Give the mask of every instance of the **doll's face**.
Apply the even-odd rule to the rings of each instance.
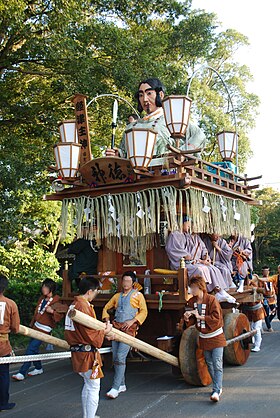
[[[138,93],[139,95],[139,101],[144,111],[148,114],[152,113],[158,109],[156,105],[156,98],[157,94],[155,90],[148,84],[144,83],[140,85]],[[163,92],[160,92],[160,96],[162,99],[164,95]]]

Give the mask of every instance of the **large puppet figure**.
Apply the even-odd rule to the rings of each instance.
[[[172,139],[166,125],[162,106],[162,102],[165,92],[165,87],[159,79],[155,78],[150,78],[140,82],[135,96],[137,100],[139,113],[145,112],[145,116],[127,125],[126,131],[134,127],[136,128],[155,129],[158,133],[154,151],[154,155],[158,157],[164,155],[167,151],[167,144],[175,145],[174,139]],[[206,137],[199,127],[191,123],[189,123],[186,134],[187,136],[180,141],[180,147],[182,150],[189,149],[201,148],[203,149],[206,143]],[[118,149],[106,149],[106,156],[117,156],[126,157],[126,153],[125,134]]]

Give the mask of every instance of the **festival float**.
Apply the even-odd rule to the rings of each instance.
[[[99,317],[104,306],[111,297],[113,292],[120,288],[120,278],[123,272],[130,270],[137,272],[138,286],[143,289],[149,312],[147,320],[140,329],[137,339],[168,352],[174,358],[179,357],[179,362],[170,363],[179,367],[187,383],[197,385],[208,385],[211,380],[202,352],[197,346],[197,333],[193,326],[184,331],[180,324],[187,300],[191,297],[188,293],[188,275],[183,259],[178,271],[169,270],[169,263],[165,248],[166,240],[169,233],[181,228],[184,214],[188,214],[193,220],[193,233],[216,233],[228,238],[234,229],[243,237],[251,238],[250,206],[257,204],[252,195],[252,189],[259,187],[249,182],[261,177],[249,178],[238,173],[238,138],[237,129],[233,132],[225,131],[218,133],[217,138],[222,161],[211,163],[200,158],[198,149],[181,149],[177,146],[180,139],[184,138],[189,121],[191,102],[188,96],[190,84],[186,96],[167,96],[162,103],[166,125],[175,145],[169,145],[163,158],[155,158],[153,154],[158,130],[132,127],[126,131],[125,137],[127,152],[127,159],[115,156],[96,158],[92,157],[87,109],[95,99],[87,104],[87,97],[77,93],[72,99],[76,119],[63,121],[59,126],[61,140],[54,147],[57,177],[52,179],[55,192],[46,196],[47,200],[62,201],[61,224],[62,239],[70,230],[73,236],[95,241],[99,249],[98,270],[102,290],[95,301],[95,309]],[[260,297],[251,287],[245,286],[243,293],[229,292],[236,299],[235,303],[221,302],[224,315],[225,333],[228,343],[224,353],[225,362],[234,365],[243,365],[249,357],[252,334],[247,317],[235,310],[241,304],[258,301]],[[66,264],[63,274],[63,300],[67,305],[74,300]],[[113,95],[107,95],[114,100],[112,129],[112,149],[117,121],[118,100],[126,100]]]

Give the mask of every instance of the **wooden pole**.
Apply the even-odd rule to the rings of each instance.
[[[86,100],[87,96],[78,93],[71,99],[75,107],[76,123],[79,143],[82,145],[81,150],[80,164],[81,166],[92,160],[92,156],[90,143],[89,128]]]
[[[117,329],[113,328],[113,331],[108,334],[108,336],[113,336],[116,341],[122,342],[129,345],[134,348],[138,349],[140,351],[159,359],[160,360],[168,363],[176,367],[179,367],[179,363],[178,358],[155,347],[148,344]],[[104,330],[106,326],[103,322],[97,320],[73,308],[68,314],[71,319],[89,328],[97,330]]]
[[[188,276],[187,269],[185,268],[179,268],[178,271],[178,283],[179,297],[179,301],[182,302],[186,302],[188,299]]]
[[[215,265],[216,257],[216,248],[214,247],[213,253],[213,257],[212,264]]]
[[[25,335],[38,340],[57,346],[64,349],[69,350],[70,348],[69,344],[66,341],[41,332],[27,327],[22,325],[20,325],[19,330],[19,334]]]
[[[249,331],[226,341],[227,345],[233,344],[242,340],[247,339],[256,334],[257,332],[257,330],[253,330]]]

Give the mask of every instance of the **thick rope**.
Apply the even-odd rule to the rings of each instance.
[[[64,359],[71,358],[71,353],[72,352],[68,351],[66,352],[62,352],[52,353],[33,355],[14,356],[6,357],[0,357],[0,364],[20,363],[32,361],[46,360],[59,359]],[[110,347],[105,347],[98,350],[101,354],[106,354],[112,352],[112,348]]]

